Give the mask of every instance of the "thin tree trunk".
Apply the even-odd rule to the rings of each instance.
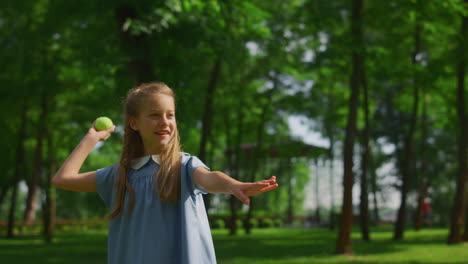
[[[237,113],[237,132],[235,146],[235,160],[233,173],[235,173],[235,177],[240,180],[240,173],[241,151],[241,146],[243,138],[244,113],[243,108],[244,101],[243,94],[244,89],[242,84],[240,85],[238,112]],[[240,205],[239,202],[235,196],[231,195],[230,200],[231,216],[230,235],[235,235],[237,232],[237,227],[236,223],[237,217],[237,211]]]
[[[452,210],[451,225],[448,240],[448,244],[459,244],[462,240],[461,231],[463,227],[464,215],[466,199],[466,186],[468,179],[467,155],[468,141],[467,136],[468,130],[467,125],[466,102],[466,94],[464,85],[465,81],[466,56],[458,56],[459,60],[457,70],[457,90],[456,94],[457,100],[457,111],[459,124],[458,147],[458,173],[455,197],[454,198],[454,205]],[[462,19],[462,23],[460,35],[461,39],[458,54],[466,54],[468,29],[467,28],[468,20],[465,15]],[[463,236],[464,240],[468,241],[468,231],[466,227]],[[467,6],[468,0],[463,1]],[[468,227],[468,223],[464,226]]]
[[[368,92],[364,73],[362,73],[363,83],[363,104],[365,120],[365,127],[363,133],[363,138],[362,147],[363,149],[361,161],[361,181],[360,210],[360,214],[361,234],[364,241],[370,241],[369,229],[370,221],[369,217],[368,180],[368,168],[370,152],[369,149],[369,137],[370,133],[369,114]]]
[[[468,216],[468,213],[465,212],[465,223],[464,232],[462,236],[462,240],[465,242],[468,242],[468,218],[467,220]],[[465,210],[468,210],[468,206],[465,206]]]
[[[47,134],[47,143],[49,171],[48,172],[45,183],[45,201],[42,205],[43,210],[43,224],[44,230],[43,232],[46,243],[52,243],[52,238],[53,238],[56,210],[55,189],[51,185],[51,180],[56,170],[56,166],[55,151],[53,143],[53,137],[49,127],[46,132]]]
[[[335,226],[334,195],[334,157],[334,132],[331,124],[324,122],[325,129],[328,139],[329,137],[330,145],[328,151],[328,158],[330,162],[329,165],[329,175],[330,197],[330,201],[329,224],[329,230],[333,230]],[[332,87],[330,85],[329,89],[329,93],[327,96],[327,108],[329,112],[332,112],[334,108],[334,101],[330,99],[332,96],[331,91]]]
[[[316,170],[315,177],[315,195],[316,203],[315,218],[318,224],[320,225],[321,221],[320,216],[320,193],[319,180],[320,176],[319,171],[319,163],[317,159],[315,159],[315,166]]]
[[[363,0],[352,0],[352,37],[355,42],[353,47],[352,58],[351,93],[350,97],[344,148],[344,153],[343,198],[342,208],[340,218],[340,225],[336,248],[338,254],[352,254],[351,232],[353,221],[352,194],[352,188],[354,179],[353,172],[353,152],[356,133],[356,127],[357,111],[359,99],[359,87],[362,83],[362,76],[361,76],[363,64],[362,53],[362,21],[361,16],[363,5]]]
[[[373,208],[373,214],[374,220],[377,224],[380,221],[379,210],[377,195],[378,191],[377,184],[377,176],[376,169],[377,169],[373,161],[372,156],[371,156],[369,160],[369,163],[371,170],[372,179],[371,184],[373,200],[374,207]]]
[[[14,175],[13,180],[13,188],[11,196],[11,201],[9,211],[7,234],[7,238],[14,238],[14,231],[15,215],[17,198],[18,186],[21,177],[24,173],[25,161],[25,156],[24,143],[26,135],[27,110],[27,100],[25,96],[21,112],[21,123],[19,131],[18,144],[16,152],[17,156],[16,159]]]
[[[230,174],[232,174],[234,170],[233,153],[234,155],[234,145],[232,141],[231,127],[231,123],[228,117],[223,120],[225,121],[226,137],[226,147],[227,145],[226,159],[227,167]],[[235,233],[235,226],[232,226],[233,224],[235,225],[236,215],[236,211],[232,210],[234,205],[233,206],[233,202],[232,197],[229,197],[229,205],[231,210],[231,214],[228,223],[227,223],[229,227],[230,231]]]
[[[329,224],[329,229],[332,230],[335,228],[335,215],[334,204],[335,206],[334,197],[335,194],[334,189],[334,152],[335,140],[333,127],[330,123],[325,121],[324,124],[326,133],[328,138],[329,138],[330,144],[328,151],[329,167],[329,175],[330,197],[330,201]],[[333,87],[329,86],[327,97],[327,109],[329,112],[333,112],[334,106],[334,100],[330,98],[332,98],[332,91]]]
[[[417,63],[416,56],[420,53],[421,47],[421,26],[417,20],[416,23],[414,49],[412,56],[414,72],[413,104],[410,124],[408,133],[405,137],[405,148],[404,152],[406,156],[402,161],[402,175],[401,198],[401,203],[398,211],[397,220],[394,231],[394,240],[402,240],[404,236],[404,230],[406,222],[407,212],[407,196],[409,189],[409,178],[414,171],[413,144],[413,139],[417,121],[419,98],[419,84],[418,75],[416,69]]]
[[[418,185],[422,187],[418,191],[417,207],[415,215],[415,221],[414,226],[416,231],[418,231],[422,228],[424,220],[423,203],[426,197],[427,197],[428,181],[426,173],[426,157],[425,153],[426,151],[427,131],[427,107],[425,97],[425,90],[423,86],[421,90],[422,94],[421,96],[422,100],[423,110],[421,124],[421,129],[422,133],[420,143],[420,163],[421,163],[419,171],[420,171],[418,181]]]
[[[282,164],[283,162],[282,168],[286,168],[287,182],[287,194],[288,200],[286,212],[287,221],[286,222],[290,225],[292,225],[293,221],[294,213],[294,203],[293,205],[294,199],[294,195],[292,185],[292,179],[293,179],[291,162],[290,158],[286,157],[280,157]]]
[[[426,183],[422,183],[419,189],[418,194],[417,203],[417,207],[415,215],[415,221],[414,226],[416,231],[422,230],[421,229],[423,225],[423,216],[424,218],[423,206],[424,200],[427,195],[427,187]]]
[[[250,173],[249,182],[255,182],[255,177],[257,173],[259,164],[261,158],[265,158],[266,157],[261,157],[261,153],[263,153],[263,142],[266,120],[267,122],[267,117],[272,100],[273,94],[276,90],[277,85],[274,81],[274,87],[268,92],[266,101],[263,105],[259,123],[257,129],[257,137],[255,145],[256,147],[252,159],[253,164]],[[245,230],[246,233],[249,234],[251,233],[251,227],[250,220],[252,216],[254,206],[254,197],[250,197],[250,203],[246,219]]]
[[[272,161],[276,161],[276,170],[278,175],[285,175],[284,177],[280,177],[277,179],[280,186],[287,187],[288,183],[288,169],[285,165],[281,158],[282,157],[274,157],[273,156]],[[280,211],[278,207],[275,207],[275,215],[280,217],[285,218],[285,224],[290,224],[289,220],[287,216],[282,215],[283,211]],[[283,203],[284,201],[280,195],[280,192],[273,192],[274,198],[274,202],[277,204]]]
[[[10,184],[7,184],[3,186],[0,192],[0,208],[2,207],[3,201],[4,201],[11,186]]]
[[[28,225],[32,225],[36,219],[36,215],[37,207],[39,196],[39,184],[42,173],[42,160],[43,140],[45,136],[45,132],[47,113],[47,93],[44,89],[41,99],[41,111],[39,119],[39,124],[36,139],[36,144],[34,166],[34,173],[29,186],[26,204],[26,208],[24,214],[24,224]]]
[[[211,133],[212,122],[213,110],[213,98],[215,95],[217,85],[220,73],[221,65],[221,59],[218,57],[213,67],[211,74],[209,83],[207,89],[205,100],[203,117],[202,122],[202,131],[200,143],[198,156],[200,160],[205,161],[207,157],[206,152],[208,140],[210,139]],[[210,207],[210,196],[211,195],[207,194],[202,196],[204,201],[207,214]]]
[[[330,230],[334,230],[335,226],[335,215],[334,204],[335,206],[334,199],[334,157],[332,152],[329,157],[330,157],[329,171],[330,191],[330,203],[329,222],[329,228]],[[332,142],[331,145],[333,145]]]

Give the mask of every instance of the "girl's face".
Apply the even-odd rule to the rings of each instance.
[[[164,146],[168,144],[170,140],[174,135],[176,129],[175,106],[174,99],[170,96],[162,94],[156,94],[148,97],[140,107],[139,115],[135,118],[130,118],[130,127],[139,133],[143,142],[145,155],[155,154],[159,154]]]

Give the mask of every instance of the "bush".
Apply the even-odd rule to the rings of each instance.
[[[244,221],[240,219],[237,219],[236,221],[236,225],[237,229],[242,229],[244,227],[244,223],[243,223]]]
[[[262,219],[261,220],[259,226],[261,228],[270,228],[274,227],[274,223],[272,219],[266,218]]]
[[[253,228],[258,228],[259,226],[259,220],[255,219],[256,218],[251,218],[249,221],[250,227]]]
[[[226,227],[226,225],[223,219],[215,219],[211,221],[211,228],[216,229],[222,229]]]
[[[277,227],[283,227],[284,223],[284,221],[280,218],[278,218],[274,220],[274,226]]]

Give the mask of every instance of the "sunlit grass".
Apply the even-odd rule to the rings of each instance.
[[[331,232],[325,229],[257,229],[252,236],[241,234],[235,237],[228,236],[226,231],[213,231],[214,240],[219,262],[228,264],[243,263],[348,263],[455,263],[468,263],[468,243],[452,246],[446,245],[447,229],[430,229],[417,232],[409,230],[405,232],[405,239],[401,241],[392,241],[392,229],[377,229],[371,235],[372,242],[361,241],[359,232],[353,232],[353,254],[349,256],[341,256],[335,255],[336,232]]]
[[[270,263],[274,264],[315,263],[406,263],[452,263],[457,264],[468,263],[468,243],[452,246],[446,245],[447,229],[429,229],[418,232],[407,230],[403,241],[392,241],[392,228],[378,228],[371,233],[372,242],[361,241],[359,232],[353,232],[353,254],[349,256],[339,256],[334,254],[336,238],[336,231],[331,232],[326,229],[254,229],[252,235],[245,235],[241,229],[237,236],[229,236],[227,230],[212,230],[218,262],[224,264]],[[54,239],[54,243],[50,245],[43,242],[42,237],[35,235],[23,235],[11,240],[0,238],[0,249],[1,263],[28,264],[32,262],[37,264],[56,263],[68,264],[83,263],[89,264],[98,263],[106,263],[107,231],[92,231],[88,230],[84,232],[58,232]]]

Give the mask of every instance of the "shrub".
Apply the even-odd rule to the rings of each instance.
[[[269,228],[274,227],[274,223],[272,219],[268,218],[265,218],[261,220],[259,226],[261,228]]]
[[[259,226],[259,220],[255,219],[256,218],[251,218],[249,221],[249,223],[252,229],[253,228],[258,228]]]
[[[244,221],[240,219],[237,219],[236,221],[236,225],[237,229],[240,229],[244,227],[244,222],[243,224]]]
[[[215,219],[211,221],[211,227],[214,229],[221,229],[226,227],[224,220],[220,219]]]
[[[284,223],[284,221],[280,218],[278,218],[274,220],[274,226],[277,227],[283,227]]]

